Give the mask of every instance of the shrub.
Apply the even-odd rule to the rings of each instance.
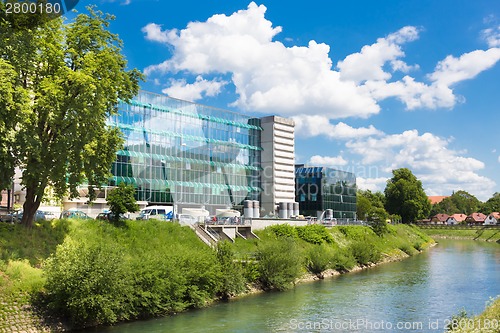
[[[240,262],[235,262],[234,253],[231,246],[228,242],[224,241],[217,244],[217,259],[220,265],[220,268],[222,272],[221,283],[219,294],[223,299],[226,299],[242,292],[246,289],[245,283],[245,279],[243,275],[243,268]]]
[[[414,254],[415,249],[410,245],[406,243],[402,243],[404,244],[399,245],[399,249],[408,255],[411,256]]]
[[[374,245],[367,242],[359,241],[354,241],[349,247],[349,248],[357,263],[361,265],[367,265],[371,263],[375,263],[379,261],[381,257],[381,252]]]
[[[49,307],[69,319],[71,323],[78,327],[83,327],[91,325],[115,323],[118,319],[127,318],[125,305],[132,290],[128,272],[124,268],[122,251],[112,243],[93,244],[68,240],[58,247],[56,254],[47,260],[46,270]]]
[[[306,267],[308,271],[316,275],[321,278],[323,277],[322,273],[329,267],[332,256],[330,247],[326,246],[322,244],[323,245],[316,245],[310,248],[307,253],[306,260]]]
[[[330,243],[330,244],[334,242],[333,238],[326,228],[325,226],[320,225],[316,225],[312,225],[296,227],[296,231],[299,238],[309,243],[316,244],[321,244],[324,242]]]
[[[189,228],[172,223],[149,221],[124,221],[125,228],[119,228],[111,224],[105,224],[94,221],[88,221],[78,226],[48,261],[45,270],[47,280],[45,300],[56,315],[67,317],[72,325],[76,328],[113,323],[117,321],[175,313],[191,307],[201,307],[215,298],[216,294],[234,288],[227,285],[223,288],[224,276],[214,251],[202,243]],[[224,263],[228,256],[224,255]]]
[[[346,250],[339,250],[335,251],[332,257],[331,262],[331,268],[336,270],[340,272],[344,272],[348,271],[353,268],[356,264],[356,260],[350,251],[348,249]]]
[[[258,247],[257,254],[259,277],[259,281],[264,289],[272,289],[283,290],[287,288],[300,276],[302,265],[301,255],[297,246],[294,240],[288,238],[280,240],[261,242]]]
[[[273,233],[278,237],[282,237],[286,238],[287,237],[292,238],[296,238],[298,237],[296,228],[288,224],[276,224],[278,225],[274,225],[267,227]]]

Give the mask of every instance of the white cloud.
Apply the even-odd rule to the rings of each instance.
[[[500,25],[493,28],[489,28],[482,31],[482,36],[485,40],[490,48],[499,47],[500,47]]]
[[[178,80],[172,80],[170,83],[170,87],[162,90],[162,92],[171,96],[182,99],[191,101],[195,101],[199,100],[204,96],[215,96],[219,93],[221,89],[227,82],[220,80],[213,80],[209,81],[198,76],[194,83],[188,84],[184,79]]]
[[[341,156],[340,155],[335,157],[326,156],[314,155],[309,159],[308,164],[315,166],[337,167],[347,165],[348,161],[346,160]]]
[[[366,127],[354,128],[342,122],[335,124],[331,124],[328,118],[323,116],[317,116],[300,115],[292,117],[295,123],[295,130],[298,136],[311,137],[322,135],[332,139],[339,139],[344,140],[369,136],[383,135],[383,133],[375,128],[373,125]]]
[[[119,4],[122,5],[128,5],[133,1],[129,0],[124,0]],[[111,2],[109,3],[119,2],[119,0],[106,0],[103,2]]]
[[[484,163],[474,158],[461,156],[465,152],[459,152],[449,148],[450,139],[445,139],[429,133],[419,134],[417,130],[410,130],[399,134],[387,135],[380,138],[371,138],[349,141],[346,145],[350,152],[362,156],[362,161],[365,165],[374,164],[380,165],[383,171],[388,173],[394,169],[406,167],[412,170],[417,177],[421,180],[428,195],[437,195],[450,193],[455,190],[463,189],[475,194],[479,198],[487,198],[493,191],[496,183],[492,180],[477,173],[485,167]]]
[[[170,39],[168,34],[175,34],[175,30],[168,32],[162,31],[161,27],[162,26],[154,23],[149,23],[149,24],[142,28],[141,31],[146,35],[145,37],[147,40],[164,43],[168,43]]]
[[[500,155],[498,158],[498,162],[500,163]]]
[[[372,178],[356,177],[356,183],[358,188],[362,190],[369,190],[373,192],[381,191],[382,192],[384,191],[388,178],[380,177],[376,178]]]
[[[463,54],[463,55],[458,58],[451,56],[446,57],[444,60],[438,63],[435,70],[429,77],[437,86],[449,86],[458,82],[474,78],[477,75],[483,71],[495,65],[500,59],[500,48],[491,48],[485,51],[478,50]]]
[[[385,81],[390,79],[392,75],[384,71],[383,67],[387,62],[391,63],[393,69],[408,71],[412,67],[397,58],[405,56],[400,45],[407,42],[412,41],[418,38],[418,30],[414,27],[409,26],[401,29],[398,32],[391,34],[385,38],[379,38],[376,43],[362,47],[361,52],[349,55],[342,61],[338,62],[337,66],[340,70],[342,80],[346,80],[353,81],[358,83],[367,80],[381,80]]]
[[[417,40],[422,29],[408,26],[386,36],[339,61],[333,70],[329,45],[312,40],[305,46],[286,46],[274,38],[283,30],[265,18],[266,7],[252,2],[247,9],[238,11],[230,15],[217,14],[202,22],[191,22],[183,29],[162,30],[162,26],[151,22],[142,29],[146,39],[168,45],[172,56],[159,64],[149,66],[144,70],[147,75],[169,75],[180,72],[192,75],[229,75],[238,98],[232,105],[250,111],[282,114],[288,116],[308,114],[333,119],[353,116],[367,118],[380,112],[380,101],[387,98],[397,98],[410,110],[420,108],[450,108],[464,99],[454,94],[451,85],[473,77],[494,65],[500,59],[500,50],[493,48],[485,51],[477,50],[458,57],[448,56],[437,65],[435,72],[428,75],[429,83],[420,82],[406,73],[419,68],[418,64],[408,65],[402,59],[405,55],[402,48],[404,44]],[[393,80],[395,70],[407,74],[403,79]],[[183,81],[171,81],[177,90]],[[496,38],[494,31],[490,31],[487,38]],[[286,43],[292,43],[293,39],[288,38]],[[185,85],[196,84],[185,81]]]

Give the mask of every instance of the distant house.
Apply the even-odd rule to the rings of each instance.
[[[428,196],[428,198],[430,202],[432,205],[436,204],[440,202],[446,198],[450,197],[448,196]]]
[[[486,217],[484,224],[487,225],[493,225],[500,224],[500,213],[498,212],[494,212],[490,214]]]
[[[485,214],[481,213],[473,213],[469,215],[468,215],[466,219],[466,222],[470,224],[484,224],[485,221],[487,217]]]
[[[446,224],[451,225],[455,225],[461,223],[465,221],[467,217],[465,214],[452,214],[454,215],[450,215],[446,221]]]
[[[446,224],[446,222],[449,217],[449,215],[445,214],[435,214],[431,219],[431,223],[434,224]]]

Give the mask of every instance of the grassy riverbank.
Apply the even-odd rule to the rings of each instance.
[[[38,223],[31,231],[17,225],[0,224],[0,332],[15,331],[47,331],[54,327],[83,327],[112,324],[116,322],[172,314],[191,308],[203,307],[215,301],[247,292],[249,287],[262,290],[287,289],[307,274],[320,277],[327,272],[337,271],[344,272],[359,267],[413,255],[432,244],[432,239],[417,228],[404,225],[390,226],[385,234],[378,236],[368,227],[357,226],[326,228],[317,225],[304,227],[274,226],[258,232],[259,240],[237,240],[234,244],[222,243],[214,250],[203,244],[189,228],[173,223],[154,221],[128,221],[118,227],[101,221],[63,221]],[[36,311],[37,307],[48,311],[42,313]],[[51,321],[46,318],[57,318]]]
[[[490,333],[496,333],[500,332],[500,298],[498,298],[489,304],[484,312],[477,316],[469,317],[466,313],[462,313],[453,317],[449,327],[449,331],[455,333],[471,333],[475,332]]]
[[[459,229],[449,228],[446,229],[442,228],[422,228],[422,233],[423,232],[431,237],[436,239],[440,238],[457,239],[467,239],[484,241],[495,242],[500,243],[500,229],[474,228],[467,229],[463,228]]]

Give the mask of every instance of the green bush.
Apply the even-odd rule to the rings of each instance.
[[[221,286],[218,294],[224,299],[225,299],[243,292],[246,288],[246,283],[243,272],[243,268],[240,262],[236,262],[235,259],[234,253],[231,246],[228,242],[224,241],[217,244],[217,259],[220,265],[222,273],[221,282]]]
[[[414,254],[415,250],[412,246],[406,243],[404,243],[399,246],[399,249],[408,255],[411,256]]]
[[[334,241],[332,235],[328,231],[325,226],[321,225],[314,224],[312,225],[296,227],[296,230],[298,237],[307,242],[313,244],[321,244],[324,242],[332,244]]]
[[[356,266],[356,260],[348,248],[347,250],[338,250],[334,252],[332,257],[331,260],[331,268],[336,270],[340,272],[346,272],[350,270],[355,266]]]
[[[321,278],[323,277],[322,272],[329,268],[332,255],[331,248],[323,244],[321,245],[315,245],[310,248],[307,253],[306,260],[306,267],[309,272],[316,275]]]
[[[366,265],[378,262],[381,258],[381,252],[374,245],[367,242],[361,241],[354,241],[349,247],[349,248],[357,263],[361,265]]]
[[[287,238],[287,237],[292,238],[297,238],[298,236],[296,227],[294,227],[288,224],[279,224],[275,225],[271,225],[265,229],[269,229],[272,233],[278,237]]]
[[[259,243],[257,254],[259,276],[259,280],[263,289],[272,289],[283,290],[287,288],[301,275],[302,267],[302,259],[300,251],[296,243],[293,239],[288,238],[272,241],[267,241]]]
[[[190,229],[177,224],[154,221],[125,221],[125,227],[118,228],[112,224],[87,221],[71,234],[48,261],[45,270],[47,278],[46,292],[46,301],[55,314],[65,316],[75,328],[112,323],[122,320],[148,317],[178,312],[191,307],[200,307],[215,299],[216,295],[234,291],[236,287],[229,284],[224,285],[224,276],[221,263],[217,258],[216,252],[202,243]],[[228,265],[228,254],[219,258]]]
[[[248,283],[256,283],[260,280],[259,265],[257,261],[253,260],[248,260],[248,259],[242,261],[243,275],[245,279]]]
[[[371,227],[363,226],[339,226],[338,229],[347,239],[351,240],[360,241],[364,241],[368,239],[372,238],[376,239],[374,237],[378,238],[377,236],[374,232]]]
[[[123,264],[124,259],[122,250],[115,243],[105,242],[101,244],[94,244],[81,241],[66,240],[57,250],[56,255],[48,259],[45,269],[47,280],[46,288],[48,292],[49,307],[66,317],[76,326],[82,326],[114,323],[120,319],[127,318],[126,308],[127,300],[133,289],[128,274]]]

